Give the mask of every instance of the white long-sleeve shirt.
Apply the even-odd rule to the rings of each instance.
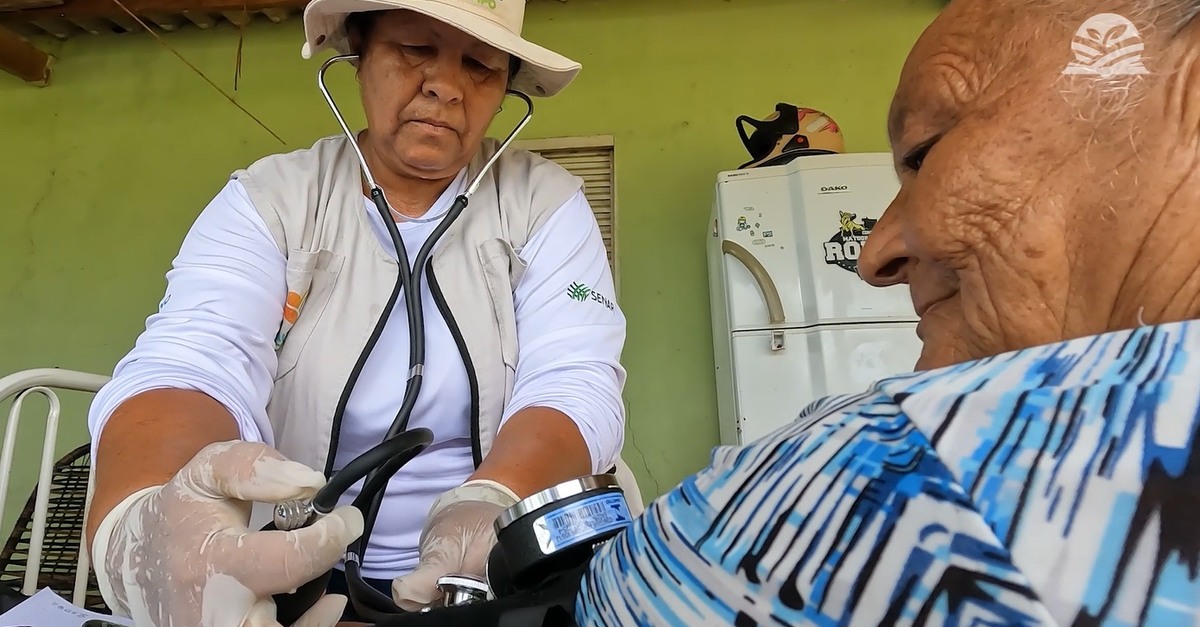
[[[286,261],[240,183],[231,180],[199,215],[168,272],[166,294],[130,353],[117,364],[112,381],[95,396],[88,419],[94,448],[112,411],[129,397],[151,389],[170,387],[202,391],[223,404],[235,417],[243,439],[274,444],[266,409],[278,363],[273,342],[284,306]],[[519,254],[529,267],[514,292],[519,349],[515,388],[501,424],[522,408],[537,406],[557,409],[574,420],[589,448],[593,472],[602,472],[616,462],[624,438],[623,369],[619,362],[625,336],[625,318],[616,303],[605,247],[589,204],[579,191],[532,236]],[[390,579],[416,566],[419,536],[428,508],[439,494],[460,484],[472,471],[468,376],[450,332],[427,289],[422,292],[426,323],[426,360],[423,385],[409,427],[430,427],[436,442],[394,475],[365,555],[363,576]],[[345,411],[337,454],[337,468],[379,442],[395,416],[403,398],[409,355],[408,327],[402,295],[360,378]],[[396,223],[411,261],[438,222],[433,221]],[[461,173],[424,217],[442,216],[466,185]],[[363,205],[386,251],[395,249],[375,206],[364,196]],[[583,284],[605,298],[577,300],[567,293],[572,284]],[[357,486],[344,497],[345,503],[357,496]]]

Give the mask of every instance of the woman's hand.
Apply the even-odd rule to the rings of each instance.
[[[292,531],[251,531],[248,526],[251,502],[271,503],[311,497],[326,482],[323,474],[287,459],[267,445],[236,441],[213,444],[204,448],[166,484],[137,492],[111,511],[98,530],[92,557],[105,600],[115,613],[131,617],[138,626],[278,627],[272,595],[290,591],[331,569],[343,555],[347,545],[361,535],[364,523],[358,509],[342,507],[305,528]],[[332,627],[340,620],[346,598],[329,594],[295,625],[307,627]]]
[[[440,596],[436,586],[438,578],[450,574],[483,575],[489,553],[496,541],[494,522],[503,511],[518,501],[516,495],[506,487],[493,481],[471,480],[443,495],[432,506],[420,539],[418,565],[412,572],[394,580],[392,586],[393,601],[403,610],[417,611],[429,605]]]

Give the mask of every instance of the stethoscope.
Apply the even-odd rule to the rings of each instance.
[[[526,94],[510,89],[506,92],[523,100],[527,106],[526,114],[452,205],[427,239],[410,267],[406,250],[383,191],[374,178],[357,142],[326,85],[325,73],[335,63],[359,59],[356,54],[334,56],[323,63],[318,73],[318,85],[328,105],[353,149],[370,190],[370,196],[388,231],[397,254],[398,277],[389,299],[351,373],[335,409],[330,447],[325,469],[328,481],[311,500],[277,504],[273,519],[266,529],[290,530],[306,526],[335,508],[341,496],[358,481],[364,480],[362,490],[351,504],[364,514],[364,533],[346,550],[345,573],[351,604],[362,618],[374,622],[404,612],[390,597],[367,584],[361,576],[361,563],[388,481],[400,468],[430,445],[434,436],[428,428],[406,429],[421,387],[425,357],[424,318],[420,293],[421,274],[436,243],[463,211],[491,168],[532,117],[533,103]],[[381,443],[354,459],[338,472],[332,472],[342,420],[349,398],[367,360],[383,331],[401,291],[409,295],[405,300],[410,344],[409,368],[403,400],[395,418]],[[275,595],[278,623],[291,625],[324,594],[330,577],[331,571],[297,589],[294,593]]]

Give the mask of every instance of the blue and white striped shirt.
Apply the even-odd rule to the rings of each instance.
[[[710,465],[653,502],[636,522],[597,553],[576,603],[579,625],[1093,625],[1169,627],[1200,624],[1200,454],[1195,454],[1200,408],[1200,320],[1117,332],[1020,351],[960,365],[885,379],[863,394],[825,398],[805,408],[795,422],[752,444],[715,449]]]

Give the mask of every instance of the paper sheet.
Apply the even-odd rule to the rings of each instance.
[[[0,627],[133,627],[133,622],[126,619],[95,613],[73,605],[61,597],[52,590],[47,588],[39,591],[4,614],[0,615]]]

